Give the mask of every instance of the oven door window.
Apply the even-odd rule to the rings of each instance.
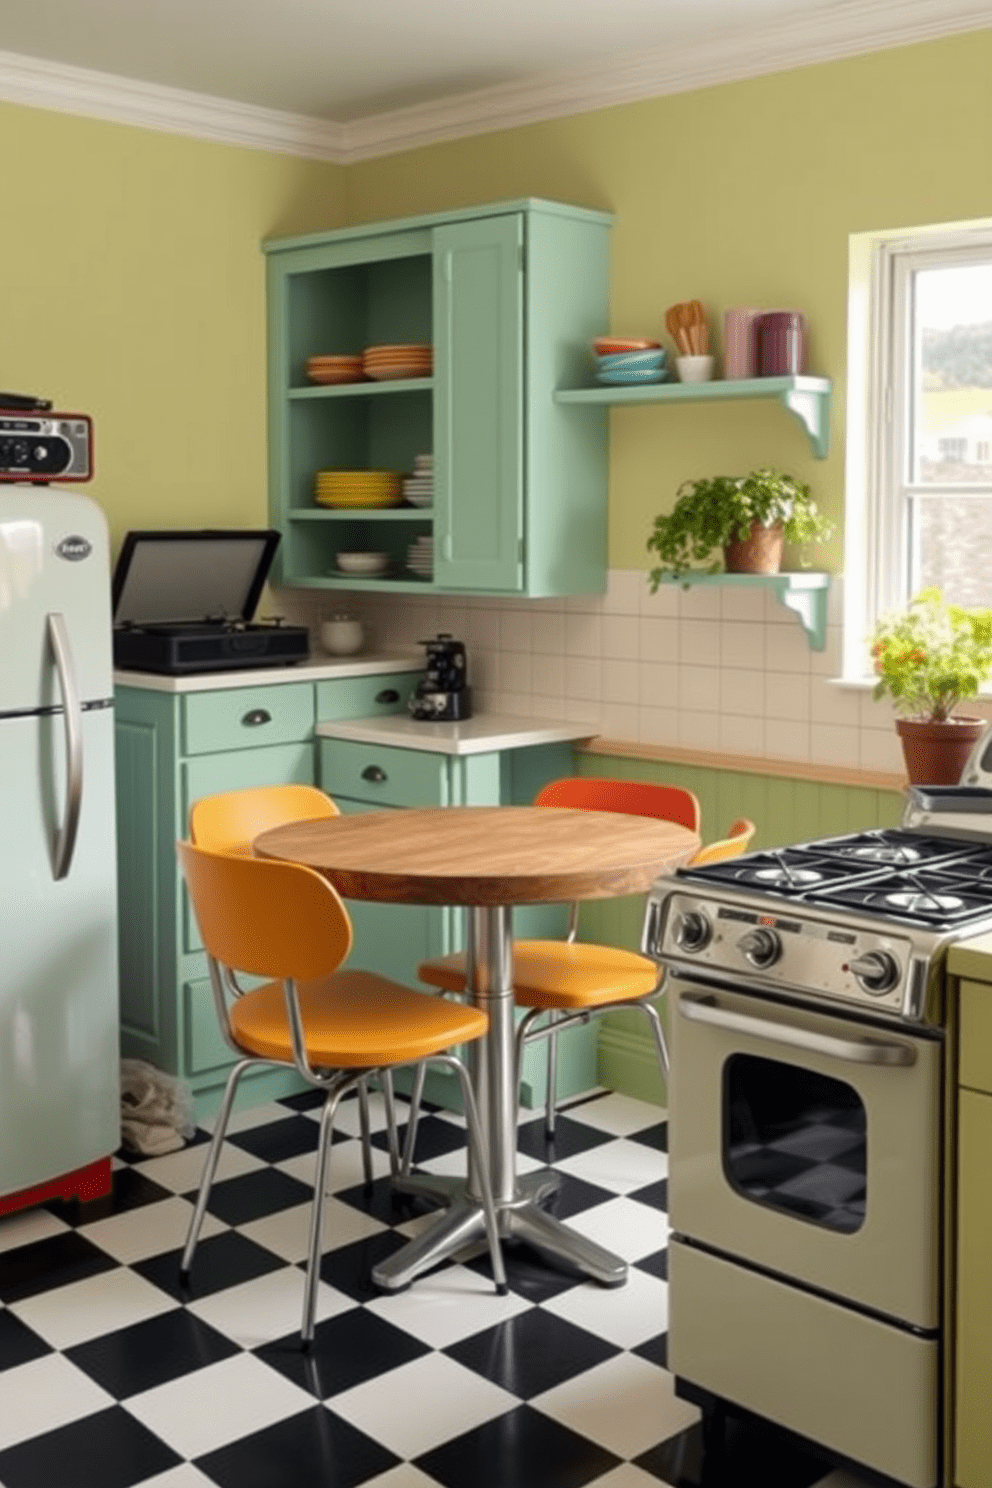
[[[856,1090],[848,1084],[791,1063],[739,1053],[729,1056],[724,1067],[723,1167],[728,1181],[738,1193],[760,1204],[843,1233],[855,1233],[865,1222],[867,1170],[867,1112]]]

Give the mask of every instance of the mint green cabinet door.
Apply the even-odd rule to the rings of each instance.
[[[520,591],[523,583],[523,218],[517,214],[437,227],[434,233],[434,427],[435,449],[434,578],[435,586],[480,591]]]

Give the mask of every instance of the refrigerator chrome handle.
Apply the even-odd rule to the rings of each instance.
[[[911,1044],[868,1037],[857,1039],[844,1039],[796,1026],[776,1022],[720,1006],[717,996],[712,993],[681,992],[678,997],[678,1011],[687,1019],[726,1030],[751,1035],[772,1042],[862,1065],[909,1067],[916,1063],[916,1051]]]
[[[64,879],[68,874],[73,855],[81,810],[83,778],[82,713],[77,687],[67,626],[63,613],[49,612],[48,617],[48,632],[58,674],[63,699],[66,748],[66,798],[64,819],[55,844],[53,870],[55,880]]]

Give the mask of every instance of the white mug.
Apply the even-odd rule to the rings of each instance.
[[[321,642],[326,652],[335,655],[353,655],[360,650],[364,641],[364,630],[360,621],[347,614],[337,614],[324,620],[321,625]]]

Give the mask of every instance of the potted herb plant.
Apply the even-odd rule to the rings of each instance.
[[[775,573],[779,571],[783,540],[799,545],[827,540],[834,527],[819,511],[808,486],[789,474],[769,468],[758,468],[741,477],[718,476],[687,481],[678,488],[676,504],[670,513],[657,516],[647,546],[660,558],[660,565],[648,574],[653,591],[664,578],[677,577],[722,549],[725,572]],[[717,558],[704,571],[716,574],[721,568]]]
[[[905,610],[881,616],[870,639],[870,652],[878,679],[873,697],[891,697],[899,716],[896,721],[911,784],[957,784],[972,747],[986,725],[983,719],[953,713],[964,699],[976,697],[983,682],[992,676],[992,609],[969,609],[944,601],[940,589],[930,587],[912,598]]]

